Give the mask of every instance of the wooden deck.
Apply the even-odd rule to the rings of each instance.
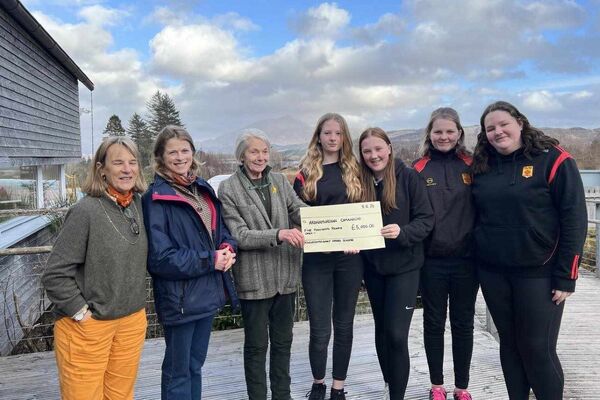
[[[600,382],[600,280],[584,270],[578,283],[577,293],[567,302],[559,344],[559,351],[566,377],[565,399],[599,399],[594,382]],[[204,374],[203,400],[241,400],[246,398],[242,360],[243,331],[238,330],[213,333]],[[59,394],[54,354],[50,352],[0,358],[0,399],[59,399]],[[379,400],[382,394],[383,384],[374,348],[372,319],[369,315],[357,316],[355,326],[354,347],[346,387],[348,399]],[[478,304],[470,389],[474,399],[508,399],[499,362],[498,345],[493,336],[485,331],[485,309],[482,304]],[[426,399],[429,384],[426,360],[422,342],[422,314],[419,309],[414,316],[410,338],[411,372],[406,399]],[[136,399],[160,399],[160,368],[164,348],[162,339],[146,341],[136,391]],[[311,377],[307,354],[308,324],[304,322],[295,324],[291,366],[292,376],[292,397],[297,400],[302,399],[310,387]],[[446,346],[447,352],[445,364],[446,382],[451,385],[453,381],[450,346]]]

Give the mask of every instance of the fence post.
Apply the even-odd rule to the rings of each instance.
[[[595,226],[595,232],[596,252],[596,277],[600,278],[600,223],[596,223]],[[600,220],[600,201],[599,201],[597,202],[596,203],[595,214],[595,218],[596,220]]]

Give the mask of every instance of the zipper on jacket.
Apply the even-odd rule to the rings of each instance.
[[[180,301],[180,311],[183,316],[184,313],[184,304],[185,292],[185,288],[186,282],[181,282],[181,286]]]

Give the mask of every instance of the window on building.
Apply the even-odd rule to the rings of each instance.
[[[48,165],[42,167],[43,191],[44,207],[55,207],[61,205],[60,180],[60,165]]]
[[[26,166],[24,167],[0,168],[0,210],[7,209],[31,209],[36,207],[36,166]],[[0,223],[10,217],[0,217]]]

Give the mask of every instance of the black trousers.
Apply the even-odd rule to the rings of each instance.
[[[477,293],[479,287],[474,266],[469,260],[460,259],[452,260],[446,260],[442,263],[427,259],[421,271],[421,292],[423,307],[424,343],[429,369],[431,383],[435,385],[443,385],[444,336],[448,305],[451,325],[453,362],[456,388],[467,389],[469,382],[469,376],[473,345],[473,336],[475,305]]]
[[[327,351],[331,334],[332,317],[334,338],[333,343],[333,362],[332,375],[335,380],[345,380],[347,373],[352,347],[353,335],[353,323],[356,305],[363,274],[363,267],[360,255],[346,255],[341,252],[332,253],[305,253],[302,272],[302,281],[309,319],[310,328],[309,351],[309,358],[314,379],[324,379],[327,361]]]
[[[278,294],[271,298],[259,300],[241,300],[241,307],[244,324],[244,365],[248,399],[253,400],[267,400],[266,356],[270,341],[270,361],[269,374],[271,391],[273,400],[290,400],[290,357],[293,334],[293,325],[295,294],[282,295]]]
[[[390,400],[400,400],[404,398],[410,371],[410,361],[408,349],[408,338],[410,326],[414,310],[419,283],[419,273],[418,269],[401,274],[384,276],[379,274],[371,266],[366,266],[364,277],[373,313],[375,324],[375,338],[377,355],[385,382],[389,384]]]
[[[500,358],[510,400],[528,400],[530,387],[538,400],[559,400],[563,398],[564,378],[561,365],[556,352],[557,341],[565,302],[558,305],[551,301],[552,293],[551,277],[532,278],[519,276],[513,273],[499,273],[479,268],[478,272],[483,294],[499,334],[500,342]]]

